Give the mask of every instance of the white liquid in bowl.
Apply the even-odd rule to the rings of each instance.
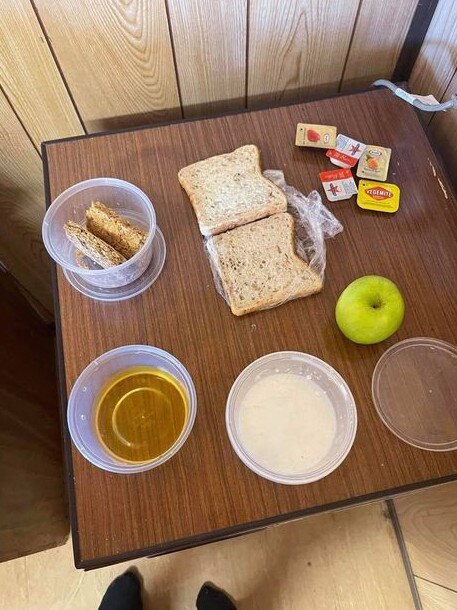
[[[238,424],[240,438],[245,449],[256,463],[271,471],[285,475],[296,475],[305,473],[317,465],[330,452],[336,433],[336,416],[330,400],[317,383],[303,376],[291,373],[278,373],[260,379],[247,391],[240,408]]]

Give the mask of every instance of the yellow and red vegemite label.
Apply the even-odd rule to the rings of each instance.
[[[336,145],[337,130],[335,126],[331,126],[312,124],[299,123],[297,126],[295,144],[297,146],[305,146],[321,148],[334,148]]]
[[[400,190],[398,186],[394,184],[373,182],[360,179],[358,189],[357,203],[360,208],[376,211],[379,211],[392,213],[397,211],[399,207],[400,197]]]

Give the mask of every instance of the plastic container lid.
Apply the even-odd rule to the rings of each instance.
[[[79,452],[90,462],[97,467],[114,473],[129,474],[147,471],[164,463],[178,452],[190,434],[195,420],[197,408],[197,400],[195,388],[191,376],[181,362],[164,350],[146,345],[130,345],[114,349],[103,354],[90,363],[79,376],[72,389],[68,400],[67,419],[70,435]],[[118,459],[105,449],[99,439],[95,428],[96,404],[100,391],[109,380],[119,372],[135,366],[149,366],[165,370],[179,382],[188,398],[188,419],[178,439],[166,452],[154,459],[138,463],[131,463]]]
[[[235,381],[229,394],[226,407],[226,424],[229,438],[234,450],[246,466],[259,475],[274,482],[295,485],[316,481],[328,475],[341,464],[349,452],[354,442],[357,426],[357,411],[351,391],[339,373],[325,362],[311,355],[299,352],[284,351],[272,353],[257,359],[244,369]],[[239,415],[243,407],[243,400],[247,392],[259,379],[280,373],[291,373],[303,376],[317,384],[326,394],[334,410],[336,418],[336,432],[330,449],[320,462],[303,472],[293,475],[270,471],[257,462],[244,445],[239,431]]]
[[[380,358],[373,373],[372,390],[375,407],[383,423],[399,438],[409,444],[419,448],[434,451],[457,450],[457,348],[449,343],[431,338],[411,338],[398,343],[387,350]]]
[[[84,295],[95,300],[107,302],[116,302],[132,298],[140,294],[146,290],[156,281],[162,270],[165,262],[166,254],[166,245],[164,236],[157,226],[152,245],[152,256],[149,265],[141,276],[128,285],[115,288],[106,288],[98,287],[86,281],[84,276],[69,270],[64,269],[63,273],[71,285],[78,291]]]

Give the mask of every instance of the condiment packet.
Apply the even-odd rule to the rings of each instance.
[[[373,145],[367,145],[362,155],[359,160],[357,171],[357,176],[361,178],[368,178],[368,179],[385,181],[387,177],[391,153],[391,149]]]
[[[295,144],[297,146],[305,146],[321,148],[334,148],[336,144],[337,127],[333,126],[320,125],[299,123],[297,126]]]
[[[399,209],[400,195],[400,190],[398,186],[394,184],[374,182],[364,180],[360,180],[358,190],[357,203],[359,207],[370,210],[393,213]]]
[[[328,200],[333,201],[348,199],[353,195],[357,193],[357,187],[350,169],[340,169],[318,173]]]
[[[343,168],[349,168],[354,167],[357,163],[365,148],[365,144],[362,143],[342,134],[338,134],[336,141],[336,148],[328,150],[326,154],[330,159],[333,164]]]

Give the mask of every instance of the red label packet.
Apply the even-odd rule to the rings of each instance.
[[[318,173],[328,200],[333,201],[348,199],[357,193],[357,187],[350,169],[340,169]]]

